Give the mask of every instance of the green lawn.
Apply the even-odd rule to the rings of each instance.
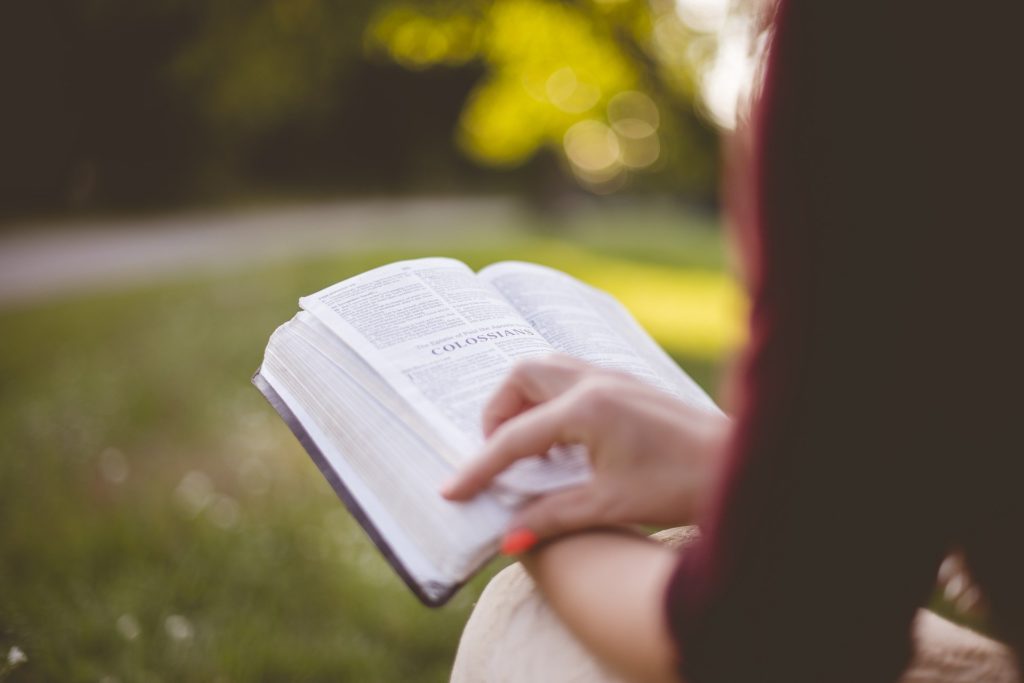
[[[422,608],[374,551],[296,442],[248,382],[271,330],[294,313],[298,296],[379,264],[416,254],[396,250],[242,270],[0,312],[0,519],[0,662],[13,645],[23,650],[29,661],[0,677],[13,681],[241,681],[258,680],[445,681],[460,630],[485,580],[502,566],[499,561],[441,610]],[[696,229],[667,250],[595,231],[585,248],[538,235],[473,253],[445,249],[476,267],[501,258],[529,259],[563,267],[603,286],[636,286],[634,273],[653,273],[662,296],[672,297],[677,273],[682,297],[712,301],[727,287],[717,233]],[[719,366],[715,340],[731,336],[712,322],[710,336],[680,359],[705,386],[713,386]],[[646,323],[670,313],[653,308]]]

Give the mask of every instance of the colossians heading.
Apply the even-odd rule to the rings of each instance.
[[[536,336],[536,332],[529,328],[507,328],[500,330],[496,330],[476,335],[469,336],[462,339],[453,341],[431,349],[431,354],[438,356],[442,355],[473,346],[477,344],[509,337],[522,336]]]

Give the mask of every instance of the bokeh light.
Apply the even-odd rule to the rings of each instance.
[[[686,45],[701,38],[679,18],[685,8],[629,2],[597,3],[598,13],[586,6],[531,0],[496,0],[485,4],[472,33],[477,60],[486,66],[486,75],[473,90],[460,117],[460,146],[479,163],[497,167],[514,167],[526,163],[545,149],[563,156],[566,167],[583,187],[600,194],[627,187],[633,174],[662,170],[672,166],[706,163],[682,154],[666,155],[666,149],[693,148],[685,139],[695,133],[675,124],[668,133],[659,130],[661,114],[658,99],[675,98],[677,108],[694,97],[694,85],[699,79],[686,57]],[[469,16],[437,5],[416,9],[404,4],[382,11],[368,34],[371,53],[375,46],[399,62],[415,61],[414,68],[457,62],[466,59],[434,48],[446,42],[437,36],[451,34],[446,23],[458,20],[463,26]],[[613,128],[615,139],[597,124]],[[651,63],[636,58],[645,52]]]
[[[714,34],[720,33],[725,27],[730,15],[730,0],[676,0],[676,7],[680,18],[686,26],[695,31]]]
[[[618,138],[612,129],[601,121],[589,119],[575,124],[566,132],[564,142],[565,153],[570,162],[575,173],[587,184],[598,186],[614,179],[621,172],[620,149]]]

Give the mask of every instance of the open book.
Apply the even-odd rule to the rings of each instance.
[[[458,587],[494,555],[514,508],[532,495],[584,482],[590,473],[582,447],[558,447],[544,457],[522,460],[498,478],[496,485],[470,502],[452,503],[439,496],[439,487],[481,449],[481,413],[484,405],[516,360],[560,351],[603,367],[626,371],[684,401],[718,410],[702,389],[688,377],[612,297],[552,268],[520,262],[500,262],[475,273],[459,260],[427,258],[384,265],[299,300],[302,311],[272,334],[254,383],[286,421],[346,505],[402,579],[426,605],[442,605]]]

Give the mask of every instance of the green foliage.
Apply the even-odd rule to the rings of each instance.
[[[0,18],[0,24],[16,26],[20,42],[3,47],[19,78],[6,103],[14,135],[4,153],[13,181],[0,187],[0,209],[123,207],[259,195],[421,191],[531,191],[546,198],[568,187],[545,175],[551,157],[560,161],[564,175],[597,192],[610,192],[626,186],[685,193],[702,201],[714,198],[717,174],[716,132],[695,114],[693,70],[701,39],[680,22],[672,2],[641,0],[435,0],[431,2],[294,0],[79,0],[59,3],[13,3]],[[480,167],[506,172],[481,174]]]
[[[551,0],[479,0],[475,2],[395,3],[378,13],[366,31],[370,54],[381,54],[410,69],[462,65],[475,59],[486,66],[486,75],[471,94],[462,111],[457,141],[469,156],[483,164],[498,167],[518,166],[545,148],[557,152],[582,185],[599,192],[617,190],[637,171],[663,170],[678,174],[678,189],[709,189],[714,171],[710,127],[694,116],[694,63],[680,56],[691,36],[670,7],[641,0],[582,0],[578,2],[555,2]],[[625,109],[615,104],[624,100],[642,104]]]
[[[407,5],[385,14],[370,30],[374,40],[387,48],[389,55],[401,64],[419,68],[441,64],[464,63],[471,56],[486,60],[489,68],[488,78],[475,90],[462,115],[461,144],[475,159],[495,165],[517,165],[531,156],[543,145],[559,144],[569,126],[595,111],[614,93],[635,87],[638,79],[635,67],[626,60],[608,35],[599,33],[585,15],[570,6],[535,0],[509,0],[495,3],[473,28],[468,14],[457,13],[439,18],[418,14]]]
[[[299,111],[318,111],[338,96],[329,87],[351,68],[359,55],[361,30],[373,4],[366,0],[347,0],[344,4],[312,0],[250,0],[246,2],[196,2],[194,11],[198,14],[198,30],[180,52],[171,67],[173,77],[199,100],[201,111],[218,126],[221,133],[242,136],[282,122]]]

